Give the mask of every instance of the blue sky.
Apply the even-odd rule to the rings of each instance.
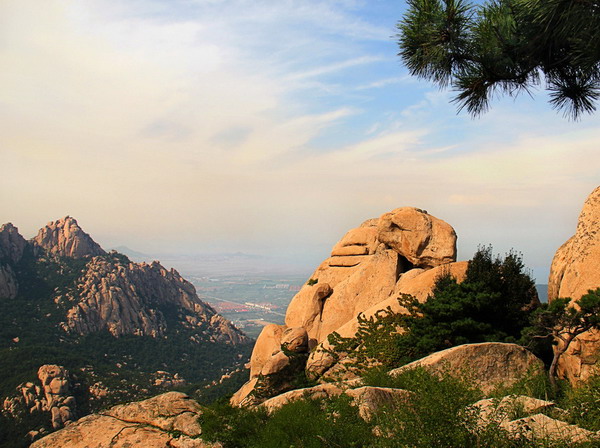
[[[0,222],[14,222],[28,238],[45,222],[70,214],[105,247],[125,245],[146,253],[183,253],[241,251],[297,260],[311,269],[321,261],[344,232],[365,220],[401,206],[417,206],[452,224],[459,235],[459,258],[468,260],[479,243],[490,244],[501,253],[513,248],[522,251],[526,262],[543,282],[554,251],[574,232],[577,216],[585,198],[600,180],[600,114],[572,123],[550,109],[541,90],[532,97],[499,98],[489,113],[475,120],[450,105],[451,93],[409,76],[398,57],[394,28],[406,5],[401,1],[283,0],[155,0],[5,0],[0,3],[0,154],[3,174],[0,178]]]

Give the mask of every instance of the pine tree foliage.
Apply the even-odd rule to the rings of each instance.
[[[486,112],[494,95],[498,93],[514,96],[522,92],[530,93],[533,87],[542,86],[548,90],[552,107],[563,112],[565,116],[576,119],[584,113],[594,113],[600,92],[600,0],[490,0],[482,5],[475,5],[463,0],[408,0],[409,9],[398,25],[399,54],[412,75],[433,81],[443,88],[449,86],[457,92],[454,99],[460,110],[465,109],[473,116]]]
[[[522,331],[529,323],[530,312],[540,304],[533,280],[525,269],[521,255],[511,251],[504,257],[494,257],[491,246],[479,248],[469,263],[464,281],[460,283],[447,273],[438,278],[431,294],[424,303],[409,295],[401,295],[398,300],[404,312],[396,313],[389,308],[380,311],[371,317],[358,316],[359,328],[354,338],[343,338],[335,333],[329,336],[328,340],[332,348],[329,352],[334,358],[349,353],[355,362],[347,364],[350,369],[361,369],[374,364],[380,364],[386,367],[396,367],[434,352],[467,343],[488,342],[515,342],[520,338]]]

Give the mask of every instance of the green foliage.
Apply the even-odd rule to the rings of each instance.
[[[289,403],[269,415],[261,408],[231,408],[229,404],[217,403],[204,410],[200,420],[203,430],[202,438],[212,442],[221,442],[225,448],[271,448],[288,447],[317,448],[323,447],[418,448],[542,448],[593,447],[593,443],[577,443],[570,441],[553,441],[545,439],[511,438],[505,430],[493,423],[485,425],[478,420],[477,413],[471,405],[481,398],[482,394],[465,377],[460,378],[453,372],[432,374],[422,368],[412,369],[392,378],[383,368],[377,367],[366,372],[364,384],[406,390],[412,392],[407,402],[396,406],[381,406],[369,422],[362,421],[350,398],[344,395],[324,400],[305,399]],[[582,387],[569,391],[566,398],[558,404],[570,415],[570,421],[593,430],[598,430],[600,406],[600,377],[596,377]],[[527,375],[520,384],[503,392],[547,397],[551,391],[543,377]],[[514,408],[514,417],[518,418],[520,409]]]
[[[66,333],[60,326],[71,303],[67,300],[56,303],[54,297],[78,294],[76,285],[89,260],[57,257],[37,256],[29,247],[20,262],[11,266],[16,274],[19,285],[19,295],[11,300],[0,300],[0,401],[7,397],[16,395],[18,384],[36,380],[39,367],[44,364],[57,364],[65,367],[71,374],[78,411],[80,416],[123,402],[141,399],[161,393],[164,389],[154,386],[153,372],[160,370],[178,373],[197,388],[202,388],[225,373],[244,363],[249,357],[251,345],[237,346],[210,341],[204,333],[205,328],[193,329],[172,325],[163,337],[125,335],[117,339],[106,331],[82,336]],[[0,423],[0,446],[17,446],[29,430],[43,426],[35,419],[50,420],[48,415],[35,413],[18,420],[7,418]],[[89,396],[88,387],[98,382],[108,390],[108,396],[98,399]],[[107,261],[117,264],[129,264],[129,259],[120,253],[112,252],[104,256]],[[169,324],[179,318],[176,309],[161,309]],[[192,336],[202,341],[196,344],[189,340]],[[212,400],[217,399],[217,389],[212,395]],[[222,393],[230,392],[221,388]]]
[[[306,399],[288,403],[268,416],[263,409],[233,408],[227,404],[216,405],[206,409],[200,419],[203,430],[202,436],[205,440],[222,443],[225,448],[271,448],[288,447],[309,448],[332,447],[367,447],[372,439],[371,427],[359,417],[356,407],[351,406],[349,397],[345,396],[323,400]]]
[[[559,359],[566,351],[573,340],[579,335],[592,329],[600,329],[600,288],[594,290],[590,290],[578,300],[576,305],[569,306],[571,298],[558,298],[538,308],[531,316],[531,325],[523,330],[522,342],[532,345],[537,349],[545,344],[557,344],[553,352],[553,358],[549,370],[550,381],[556,386],[555,380]]]
[[[515,342],[528,322],[529,311],[539,303],[534,282],[525,270],[520,256],[512,251],[503,258],[493,257],[491,247],[480,247],[468,265],[465,280],[461,283],[446,273],[438,278],[431,295],[425,302],[421,303],[411,296],[402,295],[398,302],[407,313],[393,313],[391,309],[383,310],[369,318],[359,316],[359,328],[355,338],[342,338],[335,334],[329,338],[332,356],[337,356],[341,353],[350,353],[355,359],[353,367],[359,369],[376,362],[388,367],[398,366],[434,352],[465,343],[488,342]]]
[[[476,438],[472,431],[472,418],[468,406],[482,397],[480,391],[454,376],[448,375],[437,376],[429,373],[423,368],[408,370],[392,380],[392,387],[411,391],[413,394],[408,405],[399,407],[392,412],[382,413],[378,415],[377,423],[383,434],[389,434],[393,437],[382,439],[374,446],[381,447],[396,447],[400,446],[421,447],[456,447],[477,446],[474,442]]]
[[[490,0],[481,6],[462,0],[408,0],[409,9],[398,25],[398,41],[401,57],[412,75],[431,80],[443,87],[449,85],[458,92],[454,100],[461,109],[466,108],[470,114],[477,115],[486,111],[495,92],[501,92],[512,96],[536,86],[545,85],[550,94],[550,104],[575,119],[583,113],[595,112],[595,104],[600,94],[600,43],[597,38],[600,33],[600,3],[596,0],[577,1],[571,0]]]
[[[210,442],[221,442],[224,448],[240,448],[252,446],[252,440],[256,437],[256,433],[263,427],[267,419],[266,411],[260,408],[256,409],[233,407],[226,403],[217,403],[212,406],[204,410],[200,418],[200,422],[202,429],[202,438]]]
[[[318,279],[314,279],[312,278],[308,280],[307,283],[308,286],[312,286],[318,283]]]
[[[571,423],[575,424],[591,431],[600,431],[600,375],[594,375],[587,382],[575,388],[570,389],[567,393],[565,398],[560,404],[563,408],[568,409]]]

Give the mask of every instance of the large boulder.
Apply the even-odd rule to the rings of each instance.
[[[558,249],[553,259],[549,278],[548,293],[549,302],[559,297],[570,297],[575,302],[590,290],[600,287],[600,230],[600,187],[597,187],[590,195],[585,202],[579,218],[575,234]],[[591,331],[578,336],[570,345],[569,349],[559,358],[558,374],[574,382],[587,380],[594,370],[597,363],[600,346],[600,332]]]
[[[196,437],[202,432],[197,418],[201,415],[200,405],[182,393],[170,392],[141,402],[116,406],[100,414],[89,415],[68,426],[33,443],[31,448],[60,448],[64,447],[75,448],[104,447],[155,448],[206,448],[220,446],[204,442]]]
[[[466,379],[478,386],[485,395],[500,387],[510,387],[528,374],[534,374],[543,372],[544,366],[542,361],[523,347],[515,344],[492,342],[486,343],[466,344],[450,348],[430,355],[389,372],[393,377],[411,369],[421,367],[435,374],[446,374],[455,375],[461,378]]]
[[[303,327],[308,331],[310,348],[322,342],[325,338],[361,313],[391,297],[398,292],[398,282],[404,274],[416,268],[421,269],[410,275],[416,275],[424,270],[454,262],[456,258],[456,234],[450,225],[420,209],[405,206],[383,215],[378,219],[367,220],[357,228],[350,230],[332,249],[331,256],[320,265],[307,283],[291,301],[286,314],[286,326],[291,327]]]
[[[381,216],[378,225],[378,240],[394,250],[405,258],[416,267],[430,268],[455,261],[456,257],[456,234],[453,228],[447,223],[428,214],[424,211],[411,207],[403,207]]]
[[[326,342],[328,336],[334,332],[339,332],[346,336],[353,336],[357,328],[357,316],[361,313],[373,314],[391,304],[392,308],[397,308],[397,298],[401,293],[413,294],[422,301],[426,299],[438,276],[447,270],[462,281],[467,264],[454,264],[456,256],[456,234],[450,225],[417,208],[404,207],[385,214],[381,218],[366,220],[359,227],[349,230],[333,248],[330,256],[316,269],[307,282],[292,300],[287,309],[284,327],[266,326],[258,339],[250,361],[250,380],[257,378],[266,363],[282,344],[283,333],[291,328],[302,329],[306,332],[308,349],[312,350],[320,344]],[[232,403],[244,402],[243,395],[251,392],[247,383],[234,397]],[[324,365],[315,370],[328,370],[332,364],[331,359],[322,359]],[[320,360],[313,359],[312,365],[316,365]],[[318,356],[325,356],[322,350]]]

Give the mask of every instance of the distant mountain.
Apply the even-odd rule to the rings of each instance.
[[[113,251],[107,253],[80,227],[75,219],[67,216],[40,229],[36,237],[27,242],[12,224],[0,226],[0,355],[3,361],[0,365],[0,401],[3,405],[0,426],[0,446],[25,446],[24,434],[33,429],[32,437],[57,428],[69,421],[113,403],[150,396],[166,388],[212,382],[242,366],[248,358],[251,340],[199,298],[194,287],[173,269],[167,270],[158,262],[134,263],[126,255]]]

